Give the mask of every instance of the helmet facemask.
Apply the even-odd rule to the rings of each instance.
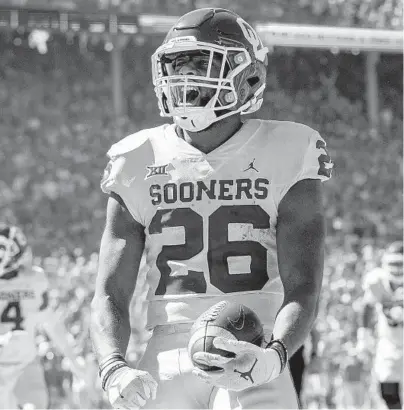
[[[28,265],[32,259],[32,254],[31,249],[27,244],[25,236],[19,228],[12,226],[13,227],[0,228],[0,278],[10,273],[18,270],[23,266]]]
[[[187,37],[182,39],[177,38],[159,47],[152,57],[153,82],[158,100],[161,116],[174,117],[175,122],[184,129],[195,132],[203,130],[215,122],[239,112],[243,114],[256,111],[262,103],[262,94],[265,87],[265,68],[264,63],[253,61],[247,49],[240,47],[225,47],[210,43],[200,42]],[[263,68],[258,87],[253,87],[249,90],[242,90],[241,79],[246,81],[246,76],[254,74],[257,63],[262,64]],[[178,56],[182,59],[200,59],[205,66],[196,69],[182,72],[176,68]]]

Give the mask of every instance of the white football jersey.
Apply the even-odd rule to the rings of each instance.
[[[38,321],[38,314],[43,303],[43,293],[48,289],[48,282],[44,272],[40,267],[30,267],[13,278],[0,280],[0,344],[2,347],[0,350],[0,365],[6,363],[13,364],[26,363],[33,359],[36,354],[35,331]]]
[[[43,301],[43,294],[48,288],[48,281],[44,272],[40,267],[32,266],[12,279],[0,280],[0,335],[4,334],[10,331],[21,330],[29,332],[33,332],[37,324],[37,316]]]
[[[218,301],[226,299],[243,303],[255,311],[267,327],[272,326],[283,299],[283,287],[279,276],[277,258],[276,229],[279,202],[298,180],[309,179],[329,180],[333,166],[324,141],[316,131],[304,125],[291,122],[254,120],[247,120],[235,135],[209,154],[204,154],[177,136],[174,125],[165,125],[131,135],[112,146],[108,153],[110,161],[105,171],[101,186],[105,193],[113,191],[122,198],[134,219],[146,228],[145,263],[139,275],[144,274],[149,287],[147,327],[176,322],[192,322],[202,313]]]
[[[30,267],[13,278],[0,280],[0,384],[3,390],[0,400],[0,408],[15,408],[15,396],[13,392],[13,387],[25,366],[36,357],[37,351],[35,337],[35,330],[39,320],[39,313],[43,303],[43,295],[48,287],[48,282],[43,270],[38,267]]]
[[[367,301],[374,304],[377,317],[377,344],[375,362],[375,370],[380,381],[389,381],[396,382],[402,380],[403,372],[403,322],[404,318],[403,303],[403,284],[393,287],[389,280],[390,276],[385,270],[378,268],[366,274],[364,282],[365,297]]]

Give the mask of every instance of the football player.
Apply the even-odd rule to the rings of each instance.
[[[47,305],[47,296],[48,282],[44,272],[41,268],[32,265],[31,251],[24,234],[18,227],[1,224],[0,229],[0,384],[2,388],[0,396],[0,409],[14,409],[28,403],[32,404],[37,408],[48,408],[48,395],[41,363],[36,357],[37,353],[35,337],[37,328],[40,324],[46,332],[57,349],[70,360],[73,370],[83,378],[85,374],[83,367],[78,364],[70,341],[71,337]]]
[[[380,393],[389,409],[402,409],[403,375],[403,321],[404,317],[403,308],[403,242],[397,241],[388,246],[382,257],[381,266],[368,273],[364,279],[364,288],[363,327],[358,329],[358,349],[371,354],[373,349],[372,340],[376,339],[376,346],[374,361],[374,372],[379,384]],[[375,333],[373,330],[375,321],[376,325]]]
[[[110,159],[101,184],[104,191],[109,194],[106,223],[100,246],[99,268],[92,308],[92,339],[99,362],[102,385],[115,408],[233,408],[297,408],[298,404],[287,362],[308,336],[316,315],[322,279],[324,224],[321,182],[330,179],[332,164],[324,141],[316,131],[304,125],[291,122],[255,120],[242,120],[242,115],[256,112],[262,104],[266,78],[267,52],[256,32],[247,22],[233,12],[217,8],[193,10],[178,20],[152,57],[153,82],[162,116],[173,117],[173,123],[141,131],[114,144],[108,153]],[[267,340],[263,347],[216,338],[215,346],[233,352],[232,358],[198,352],[193,357],[198,363],[220,367],[218,371],[206,372],[192,366],[186,350],[189,329],[196,318],[214,304],[223,299],[245,304],[256,312],[266,327]],[[145,352],[135,369],[124,360],[131,330],[129,305],[139,275],[145,275],[148,286],[147,328],[153,331]],[[146,261],[138,270],[143,253]]]

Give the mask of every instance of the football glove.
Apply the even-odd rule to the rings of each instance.
[[[129,366],[125,366],[116,370],[108,379],[105,388],[109,401],[113,408],[118,409],[138,409],[145,405],[146,401],[150,398],[154,400],[156,396],[157,383],[151,375],[147,372],[130,368]]]
[[[279,376],[281,372],[281,360],[279,355],[275,349],[265,349],[248,342],[232,340],[219,337],[215,337],[213,343],[215,347],[224,350],[234,353],[235,357],[230,358],[215,354],[204,352],[198,352],[193,355],[193,359],[197,362],[209,366],[221,367],[221,370],[204,371],[195,367],[192,373],[208,383],[221,388],[234,391],[241,391],[247,388],[260,385],[269,382]]]

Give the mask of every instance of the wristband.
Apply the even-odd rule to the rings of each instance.
[[[101,361],[99,365],[99,377],[101,377],[101,373],[103,369],[104,369],[111,363],[117,360],[124,361],[125,361],[124,357],[119,353],[115,352],[107,356],[103,359]]]
[[[275,350],[277,353],[280,359],[281,365],[280,372],[281,374],[286,366],[286,364],[283,352],[282,352],[278,346],[279,345],[274,344],[270,346],[269,345],[269,349]]]
[[[109,378],[114,372],[120,368],[127,366],[126,362],[119,361],[119,362],[110,368],[103,377],[102,380],[102,388],[105,392],[105,386]]]
[[[288,362],[288,352],[286,346],[283,341],[279,339],[274,339],[276,340],[273,340],[268,344],[266,348],[270,348],[276,351],[278,354],[280,358],[281,364],[281,368],[280,373],[282,373],[286,366]]]

